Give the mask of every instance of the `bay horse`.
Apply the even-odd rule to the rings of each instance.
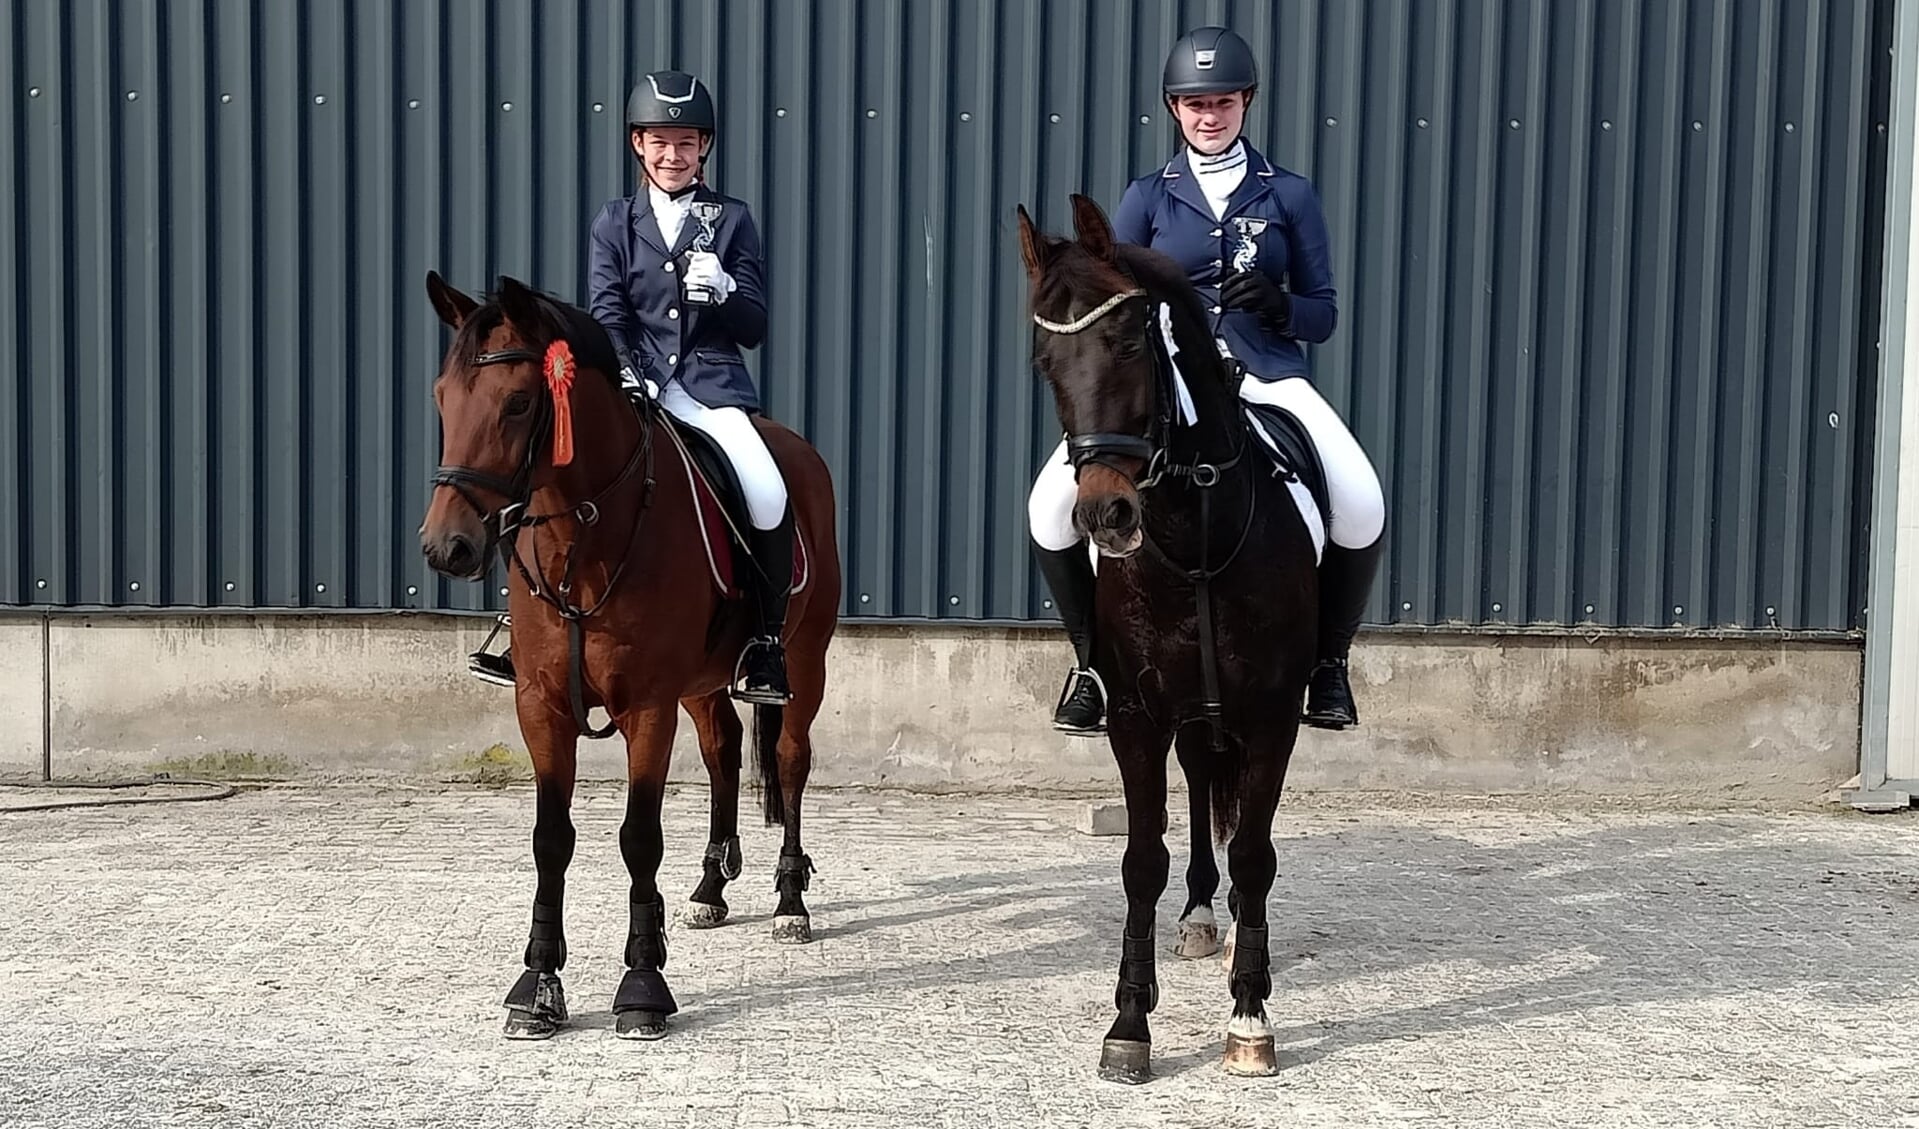
[[[1278,463],[1253,439],[1238,396],[1239,369],[1219,352],[1197,293],[1178,264],[1149,248],[1117,243],[1106,215],[1093,200],[1074,194],[1075,239],[1040,234],[1023,206],[1017,208],[1021,253],[1028,276],[1033,366],[1050,385],[1079,483],[1073,523],[1099,552],[1094,621],[1094,663],[1109,692],[1108,736],[1122,779],[1129,829],[1121,870],[1127,903],[1115,999],[1118,1016],[1103,1041],[1099,1072],[1107,1080],[1138,1084],[1151,1078],[1149,1014],[1158,1004],[1154,940],[1157,903],[1168,882],[1169,855],[1164,841],[1168,750],[1176,738],[1192,795],[1194,850],[1179,950],[1189,956],[1188,922],[1212,931],[1211,900],[1218,878],[1206,829],[1226,845],[1234,930],[1227,952],[1232,1000],[1223,1067],[1236,1075],[1271,1075],[1278,1068],[1264,1004],[1271,991],[1266,902],[1276,874],[1271,828],[1295,742],[1317,638],[1317,546]]]
[[[749,605],[722,592],[685,438],[655,401],[622,388],[612,339],[589,313],[505,276],[485,303],[461,293],[434,271],[425,280],[432,307],[453,331],[433,391],[443,429],[442,456],[420,536],[430,567],[453,578],[481,580],[496,549],[510,561],[508,609],[514,629],[516,713],[536,774],[532,848],[537,876],[523,972],[506,997],[508,1038],[545,1039],[568,1018],[560,974],[568,955],[562,920],[566,873],[577,838],[570,818],[579,740],[620,734],[626,745],[628,800],[618,840],[631,880],[624,976],[615,995],[616,1034],[627,1038],[659,1039],[678,1008],[666,980],[665,908],[655,880],[664,853],[661,810],[679,707],[691,714],[711,785],[710,830],[701,879],[680,919],[691,929],[720,925],[729,914],[722,890],[743,866],[737,828],[743,726],[728,691],[754,618]],[[806,440],[777,422],[754,418],[785,477],[796,519],[796,583],[784,630],[791,698],[785,706],[756,705],[753,729],[766,823],[785,828],[776,874],[775,941],[805,943],[813,937],[803,895],[814,867],[801,841],[801,799],[812,760],[810,729],[822,703],[841,586],[833,483],[824,461]],[[595,730],[587,718],[593,707],[605,709],[609,723]]]

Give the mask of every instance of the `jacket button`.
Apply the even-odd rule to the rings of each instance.
[[[1223,229],[1219,228],[1216,228],[1211,231],[1211,237],[1219,237],[1223,236]]]
[[[669,319],[677,319],[679,316],[679,312],[677,308],[670,308],[668,312]]]
[[[1215,259],[1212,263],[1213,267],[1217,269],[1223,267],[1223,259]]]
[[[1215,305],[1211,307],[1210,312],[1215,315],[1220,315],[1222,312],[1222,306]]]
[[[667,362],[669,366],[677,364],[678,360],[677,354],[670,354],[667,359]]]
[[[667,272],[672,273],[675,269],[675,264],[669,260],[663,264],[663,269]]]

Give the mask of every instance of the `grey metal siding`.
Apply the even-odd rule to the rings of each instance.
[[[714,83],[724,118],[712,178],[754,205],[770,258],[773,337],[750,363],[772,409],[821,446],[840,490],[850,617],[1016,621],[1050,617],[1024,541],[1026,488],[1056,433],[1050,402],[1030,374],[1013,204],[1063,230],[1072,190],[1115,206],[1126,182],[1167,158],[1172,135],[1156,89],[1163,51],[1183,29],[1224,20],[1255,42],[1267,74],[1248,129],[1271,158],[1315,179],[1333,232],[1341,328],[1314,356],[1319,383],[1371,452],[1389,493],[1391,554],[1368,620],[1376,623],[1855,629],[1863,611],[1889,2],[1713,0],[1295,0],[1280,4],[1070,0],[411,1],[7,0],[0,30],[0,252],[8,285],[0,300],[1,603],[30,607],[483,608],[500,606],[498,585],[446,584],[423,567],[414,538],[439,437],[428,389],[446,337],[422,296],[429,267],[474,290],[505,271],[583,303],[584,233],[593,209],[631,184],[619,126],[627,85],[646,69],[680,64]]]

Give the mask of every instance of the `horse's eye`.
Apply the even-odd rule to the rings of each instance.
[[[1140,340],[1133,338],[1128,338],[1119,345],[1116,351],[1116,356],[1122,360],[1129,361],[1138,357],[1143,351],[1144,345]]]
[[[518,392],[509,396],[505,405],[505,413],[510,417],[524,416],[531,409],[532,399],[528,393]]]

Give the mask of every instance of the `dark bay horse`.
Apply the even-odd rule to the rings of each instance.
[[[1099,1073],[1110,1080],[1139,1083],[1151,1077],[1148,1015],[1157,1004],[1154,925],[1170,862],[1164,838],[1168,750],[1177,737],[1195,812],[1192,897],[1182,918],[1211,922],[1211,897],[1218,878],[1206,827],[1226,846],[1235,929],[1229,954],[1232,1010],[1223,1065],[1234,1074],[1272,1075],[1277,1061],[1263,1003],[1271,991],[1265,903],[1276,874],[1272,827],[1314,659],[1317,624],[1317,556],[1309,528],[1242,416],[1236,372],[1218,352],[1198,295],[1177,263],[1147,248],[1117,244],[1106,216],[1087,196],[1072,196],[1076,239],[1041,235],[1022,206],[1018,216],[1034,331],[1032,362],[1052,388],[1080,488],[1073,522],[1100,552],[1094,628],[1095,664],[1110,693],[1108,735],[1122,778],[1130,832],[1121,870],[1128,904],[1115,999],[1118,1015],[1103,1044]],[[1179,410],[1174,355],[1195,409],[1191,421]],[[1173,348],[1162,337],[1161,310],[1169,317]]]
[[[545,1038],[568,1018],[559,975],[567,957],[562,915],[566,872],[576,843],[570,816],[579,739],[620,734],[626,741],[629,795],[619,841],[631,880],[625,974],[614,1002],[618,1035],[660,1038],[677,1006],[666,982],[665,908],[655,880],[663,854],[661,808],[679,707],[691,714],[711,783],[711,826],[703,876],[681,918],[688,927],[718,926],[727,915],[723,886],[742,871],[737,821],[743,727],[727,691],[753,619],[747,602],[723,595],[705,551],[693,472],[662,409],[621,389],[612,341],[591,315],[507,277],[483,304],[431,273],[426,284],[433,307],[454,332],[433,390],[443,429],[442,458],[420,536],[430,566],[455,578],[480,579],[495,549],[507,555],[518,719],[536,774],[533,850],[537,874],[524,972],[506,998],[508,1037]],[[804,943],[812,937],[803,895],[813,868],[801,842],[801,799],[811,764],[810,727],[821,706],[841,587],[833,484],[824,461],[804,439],[776,422],[755,419],[787,481],[806,567],[791,600],[784,632],[792,699],[786,706],[755,706],[754,733],[766,823],[785,827],[776,874],[775,940]],[[591,707],[604,708],[611,722],[596,731],[586,718]]]

